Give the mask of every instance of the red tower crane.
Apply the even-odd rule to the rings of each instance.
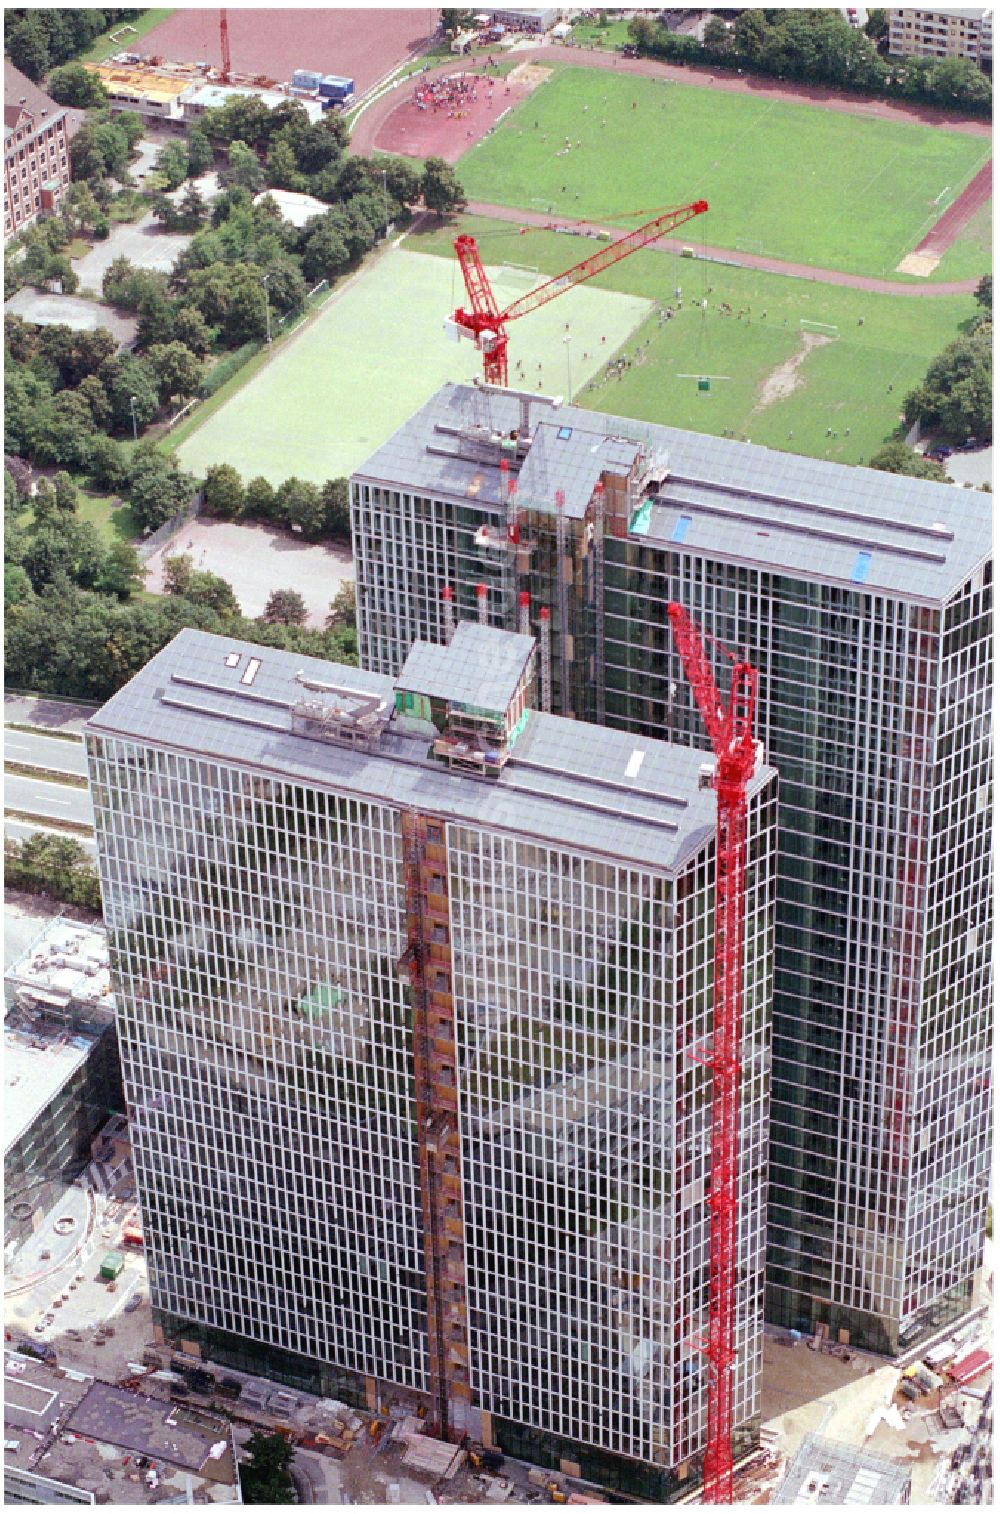
[[[221,8],[219,13],[220,17],[220,35],[222,66],[221,77],[224,83],[229,83],[231,76],[231,61],[228,26],[227,13],[226,8]]]
[[[472,338],[484,356],[484,376],[487,383],[507,386],[507,325],[590,278],[690,219],[707,211],[708,202],[701,200],[689,205],[671,208],[513,302],[503,310],[499,308],[481,260],[475,238],[470,235],[459,235],[454,244],[460,262],[471,310],[457,309],[451,319],[458,333]]]
[[[748,662],[734,658],[728,709],[723,703],[698,630],[679,603],[667,605],[674,640],[716,758],[717,813],[713,1036],[709,1063],[713,1074],[710,1197],[709,1331],[706,1349],[709,1365],[707,1447],[705,1452],[703,1503],[732,1504],[732,1423],[737,1221],[738,1133],[745,899],[747,785],[755,769],[758,749],[752,734],[758,673]]]

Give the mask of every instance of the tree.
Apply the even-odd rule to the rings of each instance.
[[[295,1501],[294,1486],[288,1468],[294,1454],[293,1447],[279,1434],[266,1435],[256,1430],[247,1443],[250,1458],[249,1463],[240,1468],[241,1489],[244,1502],[250,1504],[287,1504]]]
[[[982,277],[977,286],[974,297],[979,305],[987,311],[992,311],[992,274],[987,274]]]
[[[94,226],[102,214],[89,182],[84,181],[68,185],[62,208],[62,214],[73,229],[81,231]]]
[[[137,341],[140,347],[146,348],[170,342],[174,335],[174,314],[172,305],[160,288],[150,287],[142,295],[139,302],[138,311]]]
[[[303,186],[303,180],[298,168],[295,153],[287,138],[279,136],[273,139],[267,155],[267,182],[279,188],[299,191]]]
[[[182,342],[174,341],[164,344],[151,346],[146,356],[156,376],[160,401],[165,404],[175,397],[181,399],[194,395],[200,386],[202,370],[200,361]]]
[[[916,452],[902,441],[887,442],[870,460],[868,466],[877,470],[923,479],[941,482],[947,482],[944,471],[938,464]]]
[[[85,397],[72,390],[64,390],[55,396],[48,414],[48,423],[36,435],[35,456],[38,461],[60,464],[75,471],[83,470],[88,466],[93,435],[95,430],[92,413]]]
[[[421,185],[423,197],[426,208],[440,216],[464,209],[467,203],[463,188],[453,168],[440,157],[429,157],[425,162]]]
[[[97,489],[119,494],[125,491],[130,479],[130,460],[123,446],[108,435],[99,435],[92,441],[90,461],[90,480]]]
[[[200,311],[195,306],[181,306],[174,315],[173,326],[174,336],[198,357],[203,358],[209,353],[213,340],[213,334]]]
[[[156,170],[165,177],[167,190],[172,191],[178,189],[188,176],[189,166],[188,152],[183,142],[171,139],[160,151],[156,160]]]
[[[265,623],[300,626],[304,624],[309,615],[304,599],[298,591],[287,589],[272,591],[261,618]]]
[[[264,186],[264,174],[256,154],[244,141],[235,140],[230,143],[228,157],[228,167],[223,173],[222,178],[226,185],[244,188],[252,194],[259,192]]]
[[[78,509],[78,492],[77,487],[70,475],[64,471],[58,471],[53,478],[54,497],[56,510],[65,515],[73,515]]]
[[[88,71],[80,62],[69,62],[54,69],[48,74],[47,91],[59,104],[81,109],[101,107],[108,103],[108,96],[99,75]]]
[[[227,520],[237,520],[242,512],[244,503],[244,493],[241,477],[232,465],[223,463],[210,466],[207,471],[203,491],[204,509],[206,513]]]
[[[195,230],[203,224],[207,211],[206,202],[193,181],[187,185],[178,207],[179,218],[185,230]]]
[[[751,62],[760,57],[768,36],[769,28],[764,12],[760,10],[751,9],[740,13],[734,24],[734,39],[736,50]]]
[[[4,570],[4,605],[8,610],[13,606],[24,602],[32,597],[34,592],[28,575],[22,566],[5,561]]]
[[[330,606],[330,612],[327,617],[326,628],[333,630],[340,628],[356,629],[356,590],[354,582],[344,580]]]
[[[147,444],[143,444],[133,455],[129,500],[138,522],[145,532],[153,531],[177,514],[193,495],[196,487],[194,478],[181,471],[175,454],[160,454]]]
[[[985,440],[992,432],[992,322],[984,321],[971,332],[958,337],[933,361],[922,384],[909,394],[904,403],[904,415],[909,424],[920,423],[923,427],[937,430],[950,440],[960,441],[972,436]]]
[[[350,265],[350,258],[345,240],[341,234],[334,212],[307,223],[303,233],[302,256],[302,265],[306,280],[312,285],[324,280],[332,281]]]
[[[289,525],[300,530],[307,538],[317,538],[323,534],[325,511],[322,495],[316,485],[293,476],[285,481],[278,490],[278,504],[281,516]]]
[[[207,571],[194,571],[188,575],[182,597],[192,604],[213,611],[223,623],[241,616],[241,608],[231,585],[222,578]]]
[[[192,126],[187,138],[188,172],[192,179],[199,177],[211,169],[214,161],[214,151],[206,133],[200,125]]]
[[[875,8],[869,11],[867,20],[864,25],[863,31],[873,42],[877,43],[885,39],[888,35],[888,10]]]
[[[271,520],[276,518],[276,498],[274,489],[268,480],[262,476],[256,476],[249,481],[245,488],[243,513],[245,517],[254,519]]]
[[[107,360],[102,366],[98,375],[105,386],[112,412],[112,425],[115,430],[132,433],[133,415],[137,429],[142,431],[155,417],[159,405],[155,372],[147,361],[122,353]]]
[[[166,558],[164,564],[164,585],[166,594],[184,597],[193,573],[193,559],[189,553],[177,553]]]
[[[703,36],[703,44],[705,48],[714,53],[720,54],[730,51],[732,44],[731,34],[725,22],[717,16],[713,16],[705,25]]]
[[[128,542],[114,542],[108,550],[99,570],[94,587],[99,593],[112,596],[123,602],[128,600],[143,588],[143,572],[137,552]]]
[[[35,82],[40,82],[50,67],[50,56],[45,33],[37,17],[28,12],[20,23],[5,33],[5,50],[15,67]]]
[[[323,534],[334,539],[351,542],[351,521],[349,481],[342,477],[337,479],[327,480],[322,489],[322,499],[324,510]]]
[[[48,478],[43,477],[38,480],[35,490],[33,502],[33,516],[35,525],[50,526],[55,526],[58,518],[58,511],[54,486]]]
[[[300,314],[304,306],[307,292],[305,280],[295,263],[285,259],[268,264],[264,272],[267,279],[267,290],[272,309],[283,316]]]

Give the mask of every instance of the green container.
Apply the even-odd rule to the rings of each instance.
[[[101,1278],[107,1280],[115,1280],[123,1271],[125,1258],[121,1251],[112,1250],[107,1253],[101,1262],[100,1271]]]
[[[697,387],[699,392],[710,392],[711,388],[710,379],[702,377],[698,379]]]

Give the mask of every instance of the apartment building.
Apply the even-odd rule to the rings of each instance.
[[[357,470],[351,484],[362,666],[391,676],[416,638],[443,641],[448,613],[514,626],[522,593],[547,649],[542,680],[553,712],[691,746],[707,744],[667,627],[667,603],[678,599],[718,647],[744,648],[760,674],[759,734],[780,778],[767,1312],[771,1321],[807,1330],[822,1322],[857,1345],[891,1354],[967,1310],[983,1245],[990,1153],[991,942],[990,761],[992,556],[989,496],[585,411],[530,394],[448,384]]]
[[[4,151],[5,164],[4,235],[5,243],[44,214],[58,209],[70,179],[68,112],[4,58]]]
[[[899,7],[889,9],[889,40],[888,51],[891,56],[927,56],[939,58],[965,58],[979,65],[992,65],[992,9],[946,7],[933,10],[923,10]]]
[[[711,1033],[715,807],[701,752],[538,712],[534,639],[464,622],[446,647],[417,642],[396,678],[185,630],[89,721],[87,739],[103,895],[120,1004],[119,1034],[155,1320],[166,1336],[194,1342],[216,1359],[363,1405],[385,1391],[419,1395],[433,1425],[554,1467],[566,1459],[606,1486],[660,1500],[695,1480],[705,1436],[711,1074],[703,1052]],[[760,763],[749,788],[734,1399],[737,1446],[752,1442],[759,1418],[776,797],[773,770]]]

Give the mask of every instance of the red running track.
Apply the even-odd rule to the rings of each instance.
[[[403,102],[397,104],[378,136],[379,151],[419,158],[437,156],[454,164],[467,150],[484,137],[502,116],[526,97],[527,88],[511,86],[502,78],[489,78],[477,71],[452,67],[454,74],[470,82],[475,79],[476,101],[466,96],[456,103],[456,111],[450,115],[448,106],[420,108],[412,96],[424,81],[420,74],[402,86]],[[449,76],[446,70],[444,75],[436,75],[436,83]]]
[[[988,202],[992,194],[992,161],[989,161],[975,176],[941,217],[915,250],[919,254],[925,254],[940,257],[952,244],[977,211]]]
[[[233,71],[287,82],[295,69],[300,68],[352,77],[359,96],[427,41],[437,25],[438,13],[429,9],[230,9],[227,15]],[[178,62],[209,62],[219,69],[222,65],[218,9],[174,11],[171,17],[140,39],[138,46],[145,56],[156,55]]]

